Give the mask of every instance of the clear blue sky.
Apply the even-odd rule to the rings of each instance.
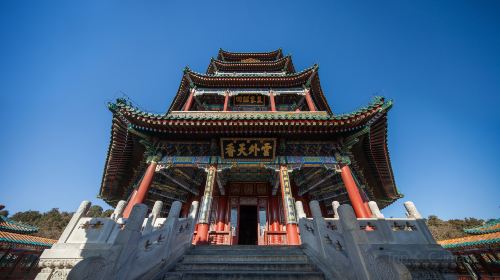
[[[269,51],[280,47],[292,54],[297,70],[319,63],[322,87],[335,113],[349,112],[367,104],[375,94],[394,99],[394,106],[389,115],[389,146],[397,185],[405,197],[384,211],[387,216],[403,216],[402,201],[413,200],[424,215],[435,214],[447,219],[469,217],[500,218],[499,135],[500,131],[500,1],[494,1],[323,1],[241,1],[103,1],[6,1],[0,1],[0,118],[2,123],[0,142],[0,201],[12,212],[31,209],[45,211],[54,207],[73,212],[84,198],[103,205],[97,197],[110,136],[111,114],[104,104],[126,94],[144,110],[164,113],[179,85],[184,65],[202,73],[220,47],[234,51]]]

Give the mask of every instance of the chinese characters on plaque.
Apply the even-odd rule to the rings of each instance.
[[[199,211],[198,223],[208,223],[209,221],[209,213],[210,205],[212,204],[213,192],[214,185],[216,173],[216,167],[212,166],[210,166],[207,173],[204,195],[202,199],[201,208],[200,213]]]
[[[292,223],[297,223],[297,220],[295,206],[295,202],[291,191],[290,180],[287,168],[285,166],[281,166],[283,167],[280,167],[280,175],[282,182],[282,192],[283,198],[287,224]]]
[[[276,142],[276,138],[221,138],[221,153],[223,159],[231,159],[254,160],[274,160],[275,154]]]
[[[236,95],[234,98],[234,105],[239,106],[264,106],[265,104],[264,100],[264,96],[259,94],[239,94],[241,95]]]

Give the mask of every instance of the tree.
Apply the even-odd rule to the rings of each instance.
[[[104,209],[100,206],[96,205],[92,205],[89,209],[87,213],[88,216],[91,217],[101,217],[103,210]]]
[[[433,236],[437,240],[442,240],[462,237],[470,235],[463,231],[463,229],[468,228],[476,227],[484,224],[484,220],[473,218],[458,219],[454,219],[446,221],[441,220],[435,215],[430,215],[427,220],[427,224]]]
[[[58,239],[62,232],[65,228],[74,213],[61,211],[57,208],[54,208],[47,212],[43,213],[31,210],[16,213],[10,217],[10,219],[30,225],[38,227],[40,230],[35,234],[38,236],[54,239]],[[91,217],[109,217],[113,212],[112,208],[105,211],[104,212],[101,206],[93,205],[86,214]]]

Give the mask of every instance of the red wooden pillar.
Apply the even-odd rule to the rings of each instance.
[[[310,94],[310,90],[309,89],[305,89],[305,97],[307,105],[308,105],[309,111],[314,112],[316,111],[316,108]]]
[[[208,244],[209,230],[209,218],[211,211],[211,206],[212,202],[215,178],[217,169],[217,165],[211,165],[208,169],[206,181],[205,186],[204,194],[198,216],[197,237],[196,244]]]
[[[124,218],[128,218],[131,212],[134,205],[138,204],[143,202],[148,192],[154,177],[155,172],[157,164],[157,161],[151,161],[147,169],[138,189],[134,192],[125,209],[123,215]]]
[[[295,209],[295,204],[292,193],[290,180],[287,167],[286,165],[280,165],[280,181],[284,212],[286,220],[287,245],[300,245],[300,239],[299,241],[297,222],[297,217]]]
[[[272,92],[269,93],[270,103],[271,111],[274,112],[276,111],[276,107],[275,102],[274,93]]]
[[[350,169],[348,165],[344,165],[341,169],[341,176],[349,197],[350,201],[355,213],[357,218],[367,218],[371,217],[366,210],[365,206],[362,199],[353,177]]]
[[[196,89],[192,88],[189,95],[184,107],[183,111],[189,111],[191,108],[193,102],[195,90]]]
[[[220,232],[224,231],[225,227],[225,220],[227,204],[227,196],[221,196],[218,201],[217,216],[216,232]],[[217,244],[220,244],[219,245],[224,243],[224,235],[222,234],[218,234],[217,237]]]
[[[224,104],[223,111],[228,111],[229,101],[229,92],[226,92],[225,95]]]

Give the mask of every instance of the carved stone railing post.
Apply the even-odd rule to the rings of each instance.
[[[123,217],[123,213],[127,203],[125,200],[120,200],[117,204],[117,205],[113,213],[110,218],[116,221],[121,218]]]
[[[195,220],[196,220],[197,210],[198,210],[199,202],[197,201],[193,201],[190,207],[189,211],[188,218]]]
[[[328,258],[327,254],[325,250],[325,244],[324,240],[326,227],[326,224],[322,215],[321,209],[318,201],[314,200],[309,203],[312,216],[313,216],[314,226],[314,232],[317,239],[318,244],[317,245],[319,249],[319,252],[323,258]]]
[[[302,201],[296,201],[295,203],[297,215],[298,219],[306,218],[306,214],[305,214],[303,206]]]
[[[416,219],[416,222],[421,230],[425,235],[429,243],[433,244],[437,244],[437,243],[432,235],[425,222],[425,220],[418,210],[412,201],[406,201],[405,203],[404,201],[404,206],[407,212],[407,217]]]
[[[404,202],[404,208],[405,206],[409,218],[422,219],[422,216],[417,209],[413,202],[409,201],[405,201],[407,202]]]
[[[160,215],[161,211],[163,208],[163,202],[161,201],[156,201],[146,223],[145,227],[143,231],[143,235],[147,234],[153,231],[154,225],[156,220]]]
[[[339,205],[340,207],[340,203],[337,201],[332,201],[332,206],[334,213],[334,218],[338,219],[339,218],[338,209]]]
[[[338,209],[339,215],[339,219],[345,244],[345,249],[350,260],[356,276],[356,279],[370,279],[369,273],[366,269],[363,254],[359,246],[359,242],[363,241],[360,235],[360,228],[355,214],[352,207],[349,205],[341,205]]]
[[[384,216],[381,212],[376,202],[374,201],[370,201],[369,200],[368,205],[371,211],[374,218],[383,219],[384,217]]]
[[[78,209],[73,215],[65,229],[59,238],[57,243],[65,243],[68,238],[73,230],[77,224],[80,218],[84,217],[89,209],[91,205],[91,201],[83,201],[80,205]]]
[[[118,235],[115,241],[115,245],[121,245],[122,248],[118,258],[114,264],[113,269],[117,276],[117,279],[127,279],[127,276],[132,265],[133,259],[137,245],[142,234],[141,230],[144,219],[147,213],[147,206],[143,204],[135,204],[132,209],[130,215],[124,228]]]

